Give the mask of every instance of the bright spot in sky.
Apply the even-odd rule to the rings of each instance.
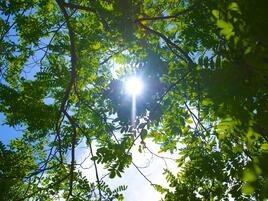
[[[141,93],[143,89],[143,83],[140,79],[140,78],[134,76],[132,77],[131,77],[127,79],[125,84],[125,88],[128,94],[135,96],[141,94]]]

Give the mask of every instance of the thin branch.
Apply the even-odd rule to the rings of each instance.
[[[104,181],[102,180],[110,174],[109,172],[105,174],[99,179],[102,181]]]
[[[180,11],[173,15],[167,16],[150,17],[146,17],[140,18],[135,21],[137,21],[141,22],[142,21],[151,21],[164,20],[177,18],[179,16],[187,13],[193,10],[201,1],[202,0],[199,0],[196,2],[195,3],[184,10]]]
[[[42,178],[45,171],[53,169],[58,167],[58,165],[54,165],[56,166],[46,167],[42,169],[40,169],[34,172],[30,173],[31,174],[24,179],[29,179],[33,176],[37,175],[41,173],[41,177],[40,175],[39,180],[36,185],[38,186],[40,182],[41,178]],[[25,195],[27,193],[26,191]]]
[[[184,106],[185,105],[187,109],[190,113],[197,121],[200,126],[208,133],[210,133],[208,131],[197,116],[193,113],[187,104],[185,100],[184,102]]]
[[[139,21],[137,21],[138,26],[139,26],[148,31],[158,36],[163,39],[166,43],[166,44],[170,44],[172,46],[179,52],[183,55],[184,59],[182,60],[184,60],[192,66],[196,65],[195,64],[193,61],[186,52],[173,42],[163,34],[157,31],[150,28],[151,27],[146,26]]]
[[[62,124],[63,118],[62,118],[56,122],[56,126],[55,131],[56,129],[56,135],[58,142],[58,147],[60,159],[61,163],[63,163],[62,148],[62,142],[60,132],[60,125]]]
[[[190,112],[191,117],[195,125],[195,130],[199,129],[198,128],[198,122],[196,122],[196,120],[194,116],[193,117],[193,113]]]
[[[93,8],[88,7],[74,4],[73,3],[69,3],[63,2],[63,5],[66,7],[73,9],[77,9],[90,12],[96,13],[96,10]]]
[[[179,59],[184,60],[184,58],[180,55],[173,49],[169,43],[166,43],[168,48],[170,49],[173,54],[179,58]]]
[[[150,150],[146,145],[144,145],[147,150],[153,155],[164,160],[171,160],[175,162],[176,162],[176,159],[168,157],[162,156],[159,155]],[[165,162],[166,164],[166,161]]]
[[[1,35],[0,40],[1,41],[2,41],[7,33],[11,30],[16,23],[16,22],[15,20],[5,32],[3,28],[3,31]],[[28,9],[24,9],[22,13],[19,15],[23,15],[26,11]],[[7,22],[8,24],[8,21]]]
[[[140,169],[133,161],[132,163],[134,166],[143,177],[153,186],[155,185],[155,183],[154,185],[150,179],[149,181],[149,179]]]
[[[93,160],[94,167],[95,169],[95,173],[98,186],[99,196],[100,198],[99,199],[100,201],[102,200],[102,196],[100,187],[101,185],[99,177],[97,165],[95,160]],[[77,125],[79,130],[87,137],[86,132],[74,122],[73,118],[72,120],[73,124]],[[89,142],[90,153],[92,157],[94,156],[92,147],[90,139],[88,140]],[[67,116],[68,114],[67,112],[66,116],[69,117]]]
[[[96,162],[96,160],[93,160],[94,165],[95,169],[95,173],[98,186],[99,196],[99,200],[101,201],[102,199],[102,195],[100,187],[100,181],[99,177],[98,170]],[[90,152],[93,158],[93,156],[94,156],[92,147],[91,142],[89,144]]]
[[[41,65],[44,58],[45,58],[48,52],[49,47],[56,36],[56,35],[61,28],[66,24],[66,20],[61,24],[60,25],[57,29],[57,30],[54,31],[54,33],[49,42],[46,46],[46,48],[45,52],[43,56],[40,60]],[[72,16],[76,11],[75,11],[70,15]]]
[[[65,3],[64,1],[64,6],[72,9],[77,9],[93,13],[98,14],[101,22],[104,26],[107,31],[111,32],[111,30],[108,23],[105,20],[97,11],[96,9],[89,7],[79,5],[71,3]]]
[[[106,114],[102,114],[97,111],[83,100],[80,95],[78,90],[75,85],[74,89],[76,94],[79,101],[80,102],[85,105],[93,112],[100,117],[106,126],[109,130],[110,133],[114,138],[117,143],[119,143],[119,141],[116,136],[113,132],[113,130],[109,125],[106,120],[107,119],[105,115]]]
[[[1,35],[1,36],[0,39],[1,37],[0,41],[2,41],[5,35],[7,32],[8,33],[12,26],[14,26],[15,21],[8,30],[7,29],[5,33],[5,29],[3,28]],[[4,25],[5,25],[9,24],[9,20],[11,15],[10,13],[4,23]]]
[[[115,55],[119,53],[119,51],[117,52],[113,52],[115,53],[108,56],[108,57],[98,64],[100,65],[100,66],[105,64],[107,62]]]

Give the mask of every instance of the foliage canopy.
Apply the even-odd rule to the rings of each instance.
[[[232,197],[236,200],[262,200],[268,197],[268,24],[268,3],[264,0],[226,0],[222,1],[212,0],[182,0],[178,1],[166,0],[102,0],[98,1],[72,0],[10,0],[0,2],[1,19],[0,54],[1,77],[0,92],[0,111],[6,116],[5,123],[12,127],[20,126],[24,129],[22,138],[12,139],[9,145],[0,144],[0,200],[54,200],[61,197],[67,200],[123,200],[122,191],[127,190],[125,185],[112,190],[100,177],[97,164],[104,164],[111,179],[120,176],[132,163],[132,146],[139,146],[141,151],[147,150],[146,139],[150,138],[161,147],[159,151],[169,151],[178,157],[177,164],[181,171],[174,175],[168,170],[163,170],[170,188],[150,183],[158,191],[164,194],[164,200],[228,200]],[[140,75],[146,84],[146,90],[138,101],[136,127],[131,126],[131,99],[126,99],[122,86],[124,77],[134,73]],[[86,142],[95,170],[96,182],[89,182],[78,167],[76,160],[76,149],[82,139]],[[114,63],[122,66],[114,77]]]

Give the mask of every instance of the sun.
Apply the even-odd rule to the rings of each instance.
[[[131,76],[133,77],[130,77],[126,80],[125,85],[125,89],[127,93],[133,96],[136,96],[141,94],[143,90],[143,83],[141,79],[135,76]]]

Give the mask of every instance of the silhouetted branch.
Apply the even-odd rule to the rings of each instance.
[[[96,9],[89,7],[79,5],[71,3],[65,3],[64,1],[64,6],[72,9],[78,9],[80,10],[89,12],[94,13],[99,15],[100,19],[100,20],[104,26],[107,31],[111,31],[111,30],[108,23],[105,20],[102,16],[100,16]]]
[[[88,7],[84,6],[78,5],[71,3],[62,2],[64,6],[72,9],[77,9],[90,12],[96,13],[96,10],[93,8]]]
[[[74,174],[75,164],[75,152],[76,136],[76,124],[74,119],[65,111],[64,112],[64,113],[67,118],[71,124],[71,125],[73,129],[72,139],[71,146],[72,146],[71,149],[71,160],[70,177],[69,191],[67,199],[68,201],[71,195],[72,195],[73,183]]]
[[[100,187],[100,181],[98,171],[97,165],[95,160],[93,160],[94,165],[95,169],[95,173],[98,186],[99,196],[100,197],[99,200],[101,201],[102,199],[102,195]],[[89,145],[90,151],[92,158],[94,156],[92,146],[90,141]]]
[[[79,101],[80,102],[85,105],[93,112],[101,118],[103,122],[109,130],[110,133],[114,138],[117,143],[119,143],[119,141],[113,132],[113,130],[109,125],[106,120],[108,118],[104,115],[106,114],[102,114],[97,111],[91,106],[82,99],[77,88],[76,87],[75,85],[75,92]]]
[[[163,34],[146,26],[139,21],[137,21],[137,24],[141,27],[150,32],[158,36],[163,39],[166,43],[166,44],[170,44],[172,46],[179,52],[183,55],[184,58],[182,59],[184,60],[192,66],[196,65],[195,64],[191,58],[189,57],[188,53],[187,53],[183,50],[177,45],[168,38]]]
[[[72,28],[68,14],[64,7],[65,3],[61,0],[56,0],[56,1],[60,8],[63,14],[66,21],[69,36],[70,40],[70,44],[71,62],[71,78],[65,92],[60,108],[59,114],[61,117],[61,113],[65,114],[72,125],[73,129],[72,142],[72,150],[70,176],[70,184],[68,198],[69,199],[72,194],[73,184],[73,173],[74,169],[75,151],[76,131],[76,127],[72,119],[68,114],[65,107],[71,91],[72,87],[74,84],[76,77],[76,69],[77,59],[75,45],[75,37],[74,32]]]
[[[201,0],[196,1],[195,3],[184,10],[180,11],[173,15],[167,16],[150,17],[145,17],[137,19],[136,21],[151,21],[164,20],[177,18],[179,16],[187,13],[191,11],[200,3],[201,3]]]
[[[154,185],[150,179],[144,174],[134,162],[132,162],[133,165],[144,178],[153,186],[154,186]]]
[[[65,109],[65,106],[67,101],[72,87],[75,81],[76,77],[76,67],[77,59],[75,45],[75,36],[70,22],[69,17],[64,7],[64,2],[61,0],[56,0],[56,1],[60,7],[66,21],[69,36],[70,40],[70,44],[71,62],[71,78],[69,83],[66,89],[60,108],[60,112],[63,113]]]
[[[6,31],[5,32],[4,28],[1,34],[0,41],[2,41],[7,33],[13,28],[16,23],[15,19],[14,21]],[[23,15],[26,11],[28,9],[24,9],[22,13],[19,15]],[[8,23],[9,17],[8,18],[6,21],[6,25]]]
[[[56,35],[61,28],[66,24],[66,21],[65,21],[61,24],[60,25],[57,29],[58,30],[55,30],[53,35],[47,45],[46,44],[46,49],[44,54],[40,60],[41,65],[42,63],[42,62],[47,55],[49,47],[56,36]],[[72,16],[75,12],[75,11],[71,14]]]
[[[167,160],[165,159],[170,160],[171,160],[175,162],[176,162],[176,159],[168,157],[162,156],[159,155],[150,150],[146,145],[144,145],[147,150],[153,155],[164,160]],[[166,164],[166,161],[165,162]]]
[[[200,126],[208,133],[210,133],[208,131],[197,116],[193,113],[187,104],[185,100],[184,102],[184,106],[185,105],[187,109],[190,113],[197,121]]]

